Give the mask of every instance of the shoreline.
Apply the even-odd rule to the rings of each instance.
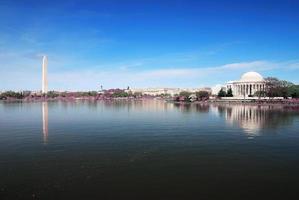
[[[168,103],[181,104],[209,104],[230,105],[258,105],[256,106],[263,105],[292,105],[299,106],[299,99],[284,99],[276,100],[278,99],[262,100],[223,100],[219,99],[215,100],[215,99],[211,100],[197,101],[188,102],[190,101],[175,101],[171,99],[167,99],[154,97],[148,97],[144,98],[144,97],[135,98],[129,97],[110,98],[106,98],[84,97],[78,97],[74,98],[66,97],[61,97],[57,98],[40,98],[18,99],[13,98],[7,99],[1,99],[0,102],[43,102],[48,101],[46,102],[60,101],[64,102],[85,101],[102,101],[106,102],[113,101],[137,101],[154,100],[163,101]]]

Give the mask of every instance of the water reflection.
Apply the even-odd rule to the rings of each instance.
[[[299,107],[273,106],[262,106],[240,105],[233,105],[229,106],[217,105],[219,114],[225,118],[227,123],[232,125],[236,125],[243,129],[245,133],[246,133],[250,136],[255,136],[260,135],[263,129],[274,129],[282,126],[291,125],[294,119],[294,116],[299,116]]]
[[[182,103],[184,104],[180,103],[174,103],[174,107],[178,109],[182,112],[196,112],[207,113],[210,111],[210,107],[209,104],[198,104]]]
[[[131,112],[132,111],[145,111],[149,112],[164,111],[172,110],[174,105],[169,103],[166,103],[162,100],[148,99],[150,100],[124,101],[108,101],[104,102],[105,109],[106,108],[116,110],[121,110],[125,108],[126,109]]]
[[[264,133],[266,129],[272,129],[274,130],[279,127],[292,125],[295,118],[299,116],[299,106],[285,106],[279,105],[273,106],[265,105],[261,106],[255,105],[233,104],[200,104],[178,103],[169,103],[159,100],[144,100],[142,101],[87,101],[59,102],[60,108],[73,110],[71,112],[80,111],[80,115],[85,114],[91,120],[96,119],[92,117],[96,113],[103,113],[99,116],[110,116],[111,112],[113,115],[112,121],[116,118],[126,118],[130,119],[133,115],[123,115],[124,112],[132,113],[141,118],[145,118],[154,115],[149,115],[149,113],[157,113],[161,112],[170,113],[183,113],[195,119],[198,114],[205,114],[214,125],[213,126],[217,127],[221,121],[216,120],[221,118],[232,128],[236,127],[240,128],[250,137],[258,136]],[[42,102],[43,141],[45,145],[48,143],[48,102]],[[171,117],[166,117],[167,120],[172,121]],[[120,116],[114,116],[117,112]],[[79,115],[77,112],[75,116]],[[175,116],[179,117],[181,116],[177,115]]]
[[[48,102],[42,102],[42,115],[43,131],[43,143],[46,144],[48,143]]]
[[[299,106],[293,106],[277,105],[273,106],[267,105],[252,105],[236,104],[232,105],[228,104],[174,104],[174,108],[176,108],[181,112],[187,113],[190,112],[210,113],[219,117],[224,118],[227,123],[232,126],[236,126],[242,128],[245,133],[250,137],[253,137],[262,134],[262,130],[267,129],[275,129],[279,127],[290,125],[292,124],[295,117],[299,117]]]
[[[246,133],[253,136],[255,135],[259,135],[260,130],[267,125],[267,112],[269,111],[267,108],[255,107],[239,105],[234,105],[236,106],[226,107],[227,108],[219,107],[220,108],[225,109],[225,117],[227,122],[231,124],[238,124],[238,126],[242,128]]]
[[[241,197],[254,193],[248,198],[253,199],[265,191],[265,197],[274,196],[273,191],[284,195],[296,190],[299,178],[298,170],[299,134],[299,107],[201,104],[182,104],[166,103],[162,101],[122,101],[98,102],[86,101],[62,102],[58,101],[44,102],[26,102],[20,103],[0,102],[0,195],[1,199],[33,199],[46,199],[59,195],[64,199],[85,199],[92,196],[96,199],[119,199],[123,198],[154,199],[194,199],[189,195],[206,196],[218,194],[214,199],[220,199],[224,197]],[[245,134],[264,135],[253,142],[246,140]],[[51,137],[48,141],[48,120],[49,118]],[[181,188],[175,194],[173,188]],[[276,137],[270,133],[279,133]],[[145,195],[144,188],[149,188]],[[50,114],[48,119],[48,106]],[[200,188],[201,193],[197,194]]]

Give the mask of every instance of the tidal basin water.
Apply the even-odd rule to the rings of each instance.
[[[77,101],[73,102],[44,102],[24,103],[0,102],[0,199],[289,199],[299,193],[299,107],[235,105],[205,105],[193,104],[179,105],[154,100],[126,102],[122,101],[106,102]]]

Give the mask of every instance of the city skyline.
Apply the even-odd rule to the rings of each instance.
[[[242,74],[248,71],[257,71],[265,77],[272,76],[298,84],[299,61],[298,14],[299,3],[292,1],[227,1],[224,5],[224,1],[141,1],[103,1],[82,3],[82,1],[54,1],[50,3],[30,0],[25,4],[21,2],[12,2],[3,0],[0,4],[0,56],[1,90],[40,90],[41,74],[41,60],[43,55],[48,55],[51,64],[48,70],[49,90],[98,90],[102,84],[104,88],[125,88],[129,86],[133,88],[166,87],[195,88],[223,84],[231,80],[236,80]]]

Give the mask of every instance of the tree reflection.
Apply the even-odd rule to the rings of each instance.
[[[196,104],[194,105],[197,112],[202,112],[206,113],[209,112],[210,108],[211,107],[207,104]]]
[[[176,108],[183,112],[193,112],[208,113],[210,111],[210,107],[209,104],[200,104],[184,103],[174,103],[174,108]]]
[[[191,104],[189,103],[174,103],[174,107],[177,108],[182,112],[188,112],[192,111],[191,108]]]

